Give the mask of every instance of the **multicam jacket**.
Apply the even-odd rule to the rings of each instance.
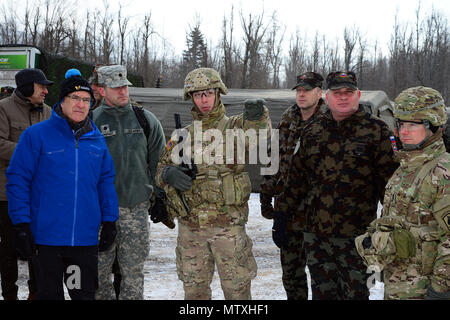
[[[390,138],[391,133],[387,125],[381,120],[367,113],[360,106],[357,112],[348,118],[338,122],[334,120],[330,111],[318,117],[304,128],[293,155],[291,168],[287,183],[280,197],[280,210],[287,213],[289,208],[304,204],[305,226],[304,231],[324,235],[332,235],[338,237],[353,237],[364,232],[369,223],[376,218],[378,201],[383,198],[385,184],[398,166],[394,159]]]
[[[172,151],[176,149],[177,141],[172,139],[168,142],[167,147],[159,162],[156,178],[157,185],[166,191],[168,202],[168,210],[172,218],[177,218],[179,222],[189,226],[202,228],[209,227],[236,225],[244,225],[248,218],[248,201],[251,191],[251,182],[248,174],[244,169],[244,164],[238,164],[235,157],[231,164],[225,159],[226,153],[224,144],[226,143],[225,130],[230,129],[244,129],[255,129],[256,133],[260,129],[268,129],[267,133],[269,138],[271,125],[267,107],[264,107],[264,113],[260,120],[251,121],[245,120],[242,114],[228,118],[225,114],[225,106],[221,103],[208,114],[201,114],[194,105],[191,112],[195,121],[201,121],[202,131],[202,137],[207,129],[217,129],[222,132],[223,142],[223,164],[217,164],[217,160],[210,164],[206,163],[205,156],[209,149],[207,147],[212,143],[203,139],[200,149],[194,148],[195,136],[200,133],[193,133],[194,123],[187,127],[192,137],[191,141],[193,154],[202,156],[202,163],[197,163],[198,173],[190,189],[183,193],[190,210],[189,214],[185,209],[175,189],[162,180],[162,171],[167,166],[176,166],[172,160]],[[243,142],[236,138],[233,142],[236,158],[237,144],[244,143],[247,151],[249,142]],[[215,156],[214,151],[210,155]]]
[[[450,207],[450,154],[446,153],[441,134],[435,134],[425,145],[421,150],[398,152],[400,166],[390,179],[386,187],[382,217],[404,217],[404,224],[415,238],[416,248],[414,256],[404,259],[396,257],[394,261],[385,267],[385,298],[390,299],[420,299],[425,297],[427,286],[431,283],[436,292],[448,292],[450,288],[450,231],[449,227]],[[415,182],[416,177],[422,168],[434,159],[438,159],[421,183]]]
[[[279,134],[279,148],[280,166],[277,174],[263,177],[263,182],[261,185],[261,193],[273,197],[275,196],[275,210],[277,209],[279,200],[276,198],[282,189],[284,183],[287,179],[291,163],[291,159],[298,139],[304,126],[310,121],[312,121],[316,116],[321,114],[326,111],[327,107],[324,101],[320,99],[315,113],[306,121],[303,120],[301,111],[297,104],[290,107],[282,114],[281,120],[278,126]],[[301,230],[304,223],[302,214],[296,214],[292,213],[300,207],[296,206],[289,209],[291,219],[288,222],[288,229]]]

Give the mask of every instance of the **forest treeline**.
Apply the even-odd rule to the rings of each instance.
[[[195,16],[185,32],[185,50],[176,53],[155,25],[150,11],[138,18],[125,15],[122,5],[114,12],[105,0],[101,9],[80,9],[75,2],[64,0],[37,0],[32,1],[20,1],[21,11],[14,7],[14,2],[4,2],[0,7],[0,44],[26,44],[38,46],[50,53],[63,55],[95,64],[99,63],[106,64],[114,63],[125,64],[130,72],[143,76],[146,87],[154,87],[159,76],[162,80],[162,87],[182,87],[185,75],[194,68],[206,66],[217,69],[221,74],[226,85],[231,88],[291,88],[295,83],[296,74],[312,70],[326,75],[331,71],[352,69],[357,75],[360,88],[366,90],[384,90],[392,99],[404,88],[419,85],[430,86],[440,91],[447,102],[450,97],[450,39],[448,18],[434,8],[427,14],[418,4],[413,21],[399,21],[396,13],[389,40],[387,53],[381,50],[382,44],[371,40],[356,25],[345,27],[339,39],[330,39],[326,34],[314,33],[303,34],[301,21],[295,34],[287,34],[286,25],[281,22],[276,11],[245,12],[237,7],[231,7],[223,17],[221,26],[214,39],[207,39],[202,30],[201,17]]]

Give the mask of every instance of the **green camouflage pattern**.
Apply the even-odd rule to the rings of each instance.
[[[383,121],[369,114],[360,106],[357,112],[347,119],[337,122],[333,118],[330,111],[318,117],[304,128],[299,140],[299,148],[292,158],[290,171],[287,181],[279,198],[279,211],[288,212],[290,208],[295,208],[301,198],[304,208],[302,214],[305,221],[303,231],[324,235],[332,235],[336,237],[353,237],[364,233],[369,223],[376,218],[378,201],[383,198],[385,185],[398,165],[395,160],[389,137],[392,133]]]
[[[95,299],[98,300],[117,300],[113,286],[112,275],[112,267],[116,256],[118,262],[122,279],[120,286],[119,300],[144,300],[144,264],[147,258],[150,247],[149,241],[150,231],[148,216],[149,201],[145,201],[132,208],[127,208],[119,207],[119,218],[116,223],[117,231],[116,239],[113,244],[107,251],[99,252],[98,261],[98,274],[99,284]]]
[[[421,86],[409,88],[401,92],[394,101],[394,117],[400,120],[407,121],[420,121],[427,120],[434,126],[443,126],[447,121],[447,115],[443,98],[439,92],[431,88]]]
[[[321,236],[311,233],[304,233],[304,248],[308,266],[311,277],[312,300],[367,300],[369,297],[369,290],[367,286],[367,282],[368,274],[365,267],[356,250],[352,238],[342,238],[326,236]]]
[[[386,187],[382,217],[401,219],[404,227],[413,235],[416,243],[415,253],[412,257],[401,259],[397,254],[394,260],[385,266],[385,299],[424,299],[429,284],[438,292],[448,292],[450,288],[450,231],[449,226],[450,204],[450,154],[446,153],[441,133],[437,133],[431,137],[421,150],[398,152],[400,166],[390,179]],[[412,193],[413,183],[418,173],[425,164],[438,157],[442,157],[436,165],[417,188],[414,198]]]
[[[125,86],[129,86],[133,85],[127,78],[127,70],[125,66],[119,65],[111,65],[109,66],[102,66],[97,69],[98,80],[98,84],[106,86],[111,88],[115,88]]]
[[[216,264],[225,300],[251,300],[250,282],[257,275],[257,266],[252,251],[252,240],[247,236],[244,226],[217,227],[204,229],[193,228],[180,224],[176,252],[176,260],[178,277],[184,284],[185,300],[211,300],[211,294],[210,285],[212,281]]]
[[[184,100],[190,100],[192,92],[214,88],[219,89],[220,94],[226,95],[228,93],[228,89],[222,81],[220,76],[218,72],[211,68],[198,68],[188,73],[185,79],[184,86]]]
[[[235,157],[233,164],[227,164],[226,151],[223,152],[223,164],[208,164],[204,159],[201,164],[197,164],[198,172],[191,188],[183,194],[192,212],[187,213],[175,189],[162,180],[162,170],[167,166],[174,166],[171,157],[172,150],[178,142],[171,139],[159,162],[156,177],[156,184],[165,190],[168,198],[168,210],[170,215],[186,225],[203,228],[220,226],[243,225],[248,221],[248,201],[251,191],[251,183],[244,164],[238,164]],[[221,122],[225,130],[230,129],[255,129],[257,133],[259,129],[267,129],[268,137],[271,133],[271,121],[269,115],[268,108],[264,105],[264,113],[260,120],[244,120],[243,114],[225,118],[225,106],[221,103],[207,114],[203,114],[193,105],[192,112],[194,120],[202,121],[202,128],[203,132],[209,129],[218,127]],[[249,142],[235,139],[234,144],[235,155],[238,148],[236,144],[241,143],[247,152],[249,148]],[[200,152],[202,157],[206,153],[211,142],[203,140]],[[191,132],[191,140],[192,150],[194,150],[194,127],[192,123],[187,129]],[[224,145],[226,141],[225,131],[222,131]],[[215,157],[214,151],[210,156]]]
[[[315,113],[308,121],[304,121],[299,107],[296,104],[288,108],[283,114],[280,122],[278,126],[279,134],[279,155],[280,159],[279,170],[277,174],[264,176],[261,186],[261,194],[260,198],[262,211],[272,211],[263,209],[266,207],[272,207],[272,197],[275,197],[275,209],[278,209],[278,204],[280,201],[277,197],[283,188],[284,183],[287,179],[291,165],[291,159],[295,149],[297,141],[304,127],[309,121],[313,121],[315,117],[324,113],[328,108],[324,101],[320,99]],[[298,198],[288,200],[290,204],[295,204],[284,210],[285,214],[289,214],[288,222],[287,226],[288,230],[299,231],[303,231],[304,221],[304,216],[301,212],[301,206],[296,202]],[[273,218],[273,216],[268,216],[265,218]]]

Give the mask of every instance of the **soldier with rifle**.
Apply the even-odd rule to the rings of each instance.
[[[226,117],[225,108],[220,96],[228,91],[217,72],[210,68],[200,68],[192,71],[186,77],[184,87],[184,100],[192,99],[193,104],[191,110],[194,123],[181,130],[168,143],[166,149],[159,162],[156,177],[156,184],[165,190],[167,197],[167,207],[170,217],[178,219],[178,238],[176,251],[177,273],[184,286],[185,300],[211,300],[211,284],[216,264],[225,299],[251,299],[250,282],[256,275],[257,268],[252,251],[252,242],[246,233],[245,227],[248,217],[248,200],[252,189],[248,173],[244,169],[244,164],[228,157],[217,152],[225,143],[225,133],[228,129],[245,131],[252,128],[256,133],[261,129],[269,129],[265,134],[270,133],[271,124],[267,108],[262,100],[246,100],[244,113],[236,116]],[[244,141],[238,139],[233,141],[234,146]],[[218,147],[211,152],[211,145]],[[178,137],[183,133],[182,143]],[[210,138],[214,132],[214,141]]]

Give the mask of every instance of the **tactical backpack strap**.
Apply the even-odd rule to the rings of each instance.
[[[219,122],[217,128],[219,131],[224,132],[225,129],[227,125],[229,119],[225,114]]]
[[[436,166],[439,162],[445,155],[445,153],[443,153],[443,154],[425,164],[420,170],[419,172],[415,178],[411,186],[408,190],[407,192],[407,196],[409,196],[411,200],[412,199],[416,198],[418,192],[419,186],[421,186],[425,177],[429,175],[429,174]]]
[[[138,105],[132,104],[132,107],[138,121],[141,127],[144,131],[145,137],[146,135],[147,140],[149,139],[150,131],[150,126],[148,120],[145,115],[143,107]]]

